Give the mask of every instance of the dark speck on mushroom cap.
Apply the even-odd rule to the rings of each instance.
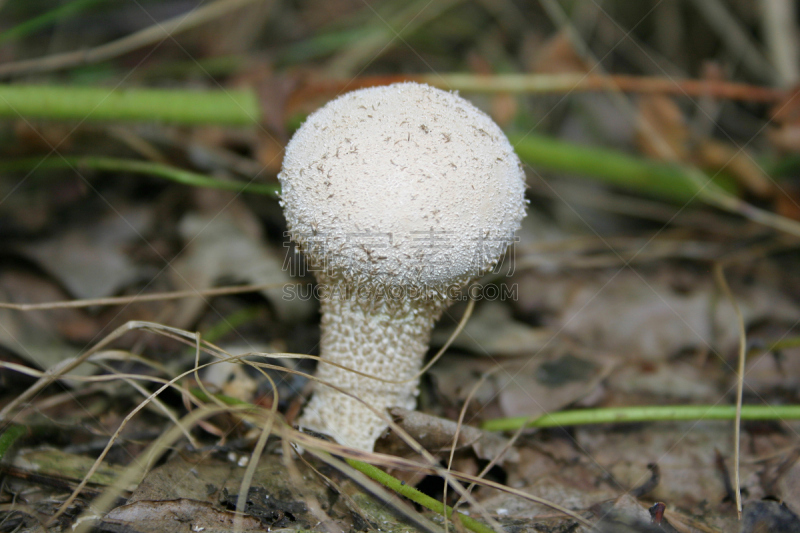
[[[526,204],[524,197],[525,177],[518,158],[500,128],[485,114],[458,95],[417,83],[405,83],[354,91],[338,97],[311,115],[288,144],[281,174],[282,198],[289,231],[318,267],[361,283],[370,280],[438,289],[465,282],[491,268],[505,250],[523,218]]]

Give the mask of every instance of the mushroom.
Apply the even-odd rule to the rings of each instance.
[[[451,301],[462,296],[460,288],[497,265],[525,215],[525,177],[519,160],[501,129],[485,114],[456,94],[412,82],[357,90],[343,95],[311,114],[289,142],[279,177],[282,187],[282,203],[289,231],[317,278],[316,292],[321,300],[321,358],[312,397],[299,420],[299,426],[332,436],[338,443],[369,451],[388,426],[388,407],[415,408],[420,369],[434,324]],[[349,393],[345,394],[321,383],[326,381]]]

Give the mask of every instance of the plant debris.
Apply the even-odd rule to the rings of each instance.
[[[756,533],[800,531],[800,421],[746,419],[735,447],[734,420],[622,421],[618,409],[659,406],[669,410],[735,408],[739,383],[747,410],[800,407],[800,83],[798,6],[786,1],[587,2],[451,0],[290,2],[282,0],[145,1],[0,2],[0,533],[340,531],[447,531]],[[492,117],[511,141],[525,171],[528,214],[506,255],[469,289],[472,302],[454,301],[432,333],[431,367],[420,378],[416,410],[391,409],[374,454],[350,449],[296,427],[313,387],[321,333],[314,271],[288,238],[277,180],[287,142],[309,114],[346,91],[401,82],[423,83],[458,93]],[[564,426],[525,423],[564,409],[584,418]],[[389,173],[396,190],[379,199],[402,208],[409,191]],[[392,480],[376,481],[347,460],[374,464]],[[427,116],[411,128],[421,136],[436,130]],[[510,418],[505,433],[483,429]],[[430,500],[461,513],[446,518]],[[601,424],[590,416],[614,413]]]

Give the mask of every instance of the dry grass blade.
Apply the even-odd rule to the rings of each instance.
[[[713,183],[711,179],[695,167],[689,167],[687,175],[696,188],[695,196],[713,206],[790,235],[800,236],[800,223],[788,218],[757,207],[725,191]],[[663,160],[679,163],[679,156],[653,125],[635,110],[623,93],[620,87],[614,84],[612,77],[603,77],[608,81],[607,94],[612,97],[615,104],[625,115],[629,117],[639,133],[645,136],[653,148]],[[593,65],[593,70],[602,70],[599,62],[591,53],[588,46],[575,28],[561,5],[553,0],[542,0],[542,4],[548,14],[558,26],[567,30],[571,42],[578,52]]]
[[[217,1],[160,23],[156,23],[149,27],[122,38],[91,49],[55,54],[39,58],[9,63],[0,66],[0,77],[6,77],[71,68],[77,66],[105,61],[149,45],[168,39],[176,33],[189,30],[251,3],[265,0],[217,0]]]
[[[456,431],[454,434],[449,454],[447,466],[448,473],[451,471],[456,449],[458,445],[461,428],[468,408],[474,396],[489,377],[503,367],[499,365],[490,371],[483,374],[479,380],[474,384],[466,398],[460,411]],[[509,441],[503,448],[481,471],[477,477],[483,478],[502,457],[514,442]],[[476,483],[472,483],[467,488],[467,493],[471,493]],[[462,501],[461,497],[453,507],[455,510]],[[444,487],[444,500],[447,496],[447,486]]]
[[[21,404],[25,402],[31,398],[46,387],[59,379],[75,368],[87,361],[93,354],[98,352],[129,331],[146,326],[136,322],[128,322],[115,330],[107,336],[92,348],[76,358],[66,360],[61,364],[49,369],[39,378],[35,384],[30,387],[16,398],[7,404],[0,412],[0,421],[5,421],[9,420],[11,414],[15,412]]]
[[[193,368],[163,383],[160,387],[126,415],[84,478],[55,514],[54,519],[61,515],[81,492],[102,463],[109,451],[131,419],[169,387],[175,387],[180,380],[202,369],[222,361],[236,361],[250,365],[260,370],[266,368],[299,373],[279,366],[243,360],[252,354],[232,356],[214,345],[201,340],[198,334],[150,322],[130,322],[111,333],[92,349],[57,369],[42,373],[40,379],[5,410],[3,414],[12,413],[23,402],[54,380],[65,378],[69,370],[85,362],[100,349],[130,331],[139,329],[149,331],[193,345],[196,351],[196,363]],[[199,422],[214,413],[234,410],[267,423],[257,425],[264,427],[252,455],[250,464],[254,470],[268,437],[272,432],[272,425],[277,418],[277,402],[273,402],[273,408],[267,412],[250,405],[218,405],[212,408],[202,406],[179,421],[177,426],[169,430],[148,449],[146,463],[138,462],[130,467],[115,489],[110,489],[98,505],[101,510],[114,499],[120,487],[128,485],[136,476],[147,470],[147,466],[169,445],[185,434],[188,420],[190,425]],[[443,476],[456,491],[476,508],[480,508],[478,503],[474,501],[447,471],[438,467],[436,459],[432,456],[390,419],[386,420],[408,445],[428,461],[428,468]],[[252,475],[252,470],[243,480],[238,506],[242,506]],[[200,350],[213,355],[218,360],[202,365],[198,364]],[[302,446],[307,447],[313,443],[323,447],[331,445],[317,439],[305,440]],[[98,380],[122,379],[128,376],[112,375],[108,376],[97,376]],[[307,357],[299,354],[268,354],[274,356]],[[326,384],[345,394],[350,394],[331,384]],[[304,434],[292,431],[293,438]],[[486,514],[485,519],[492,523],[492,518]],[[281,434],[290,430],[282,427]],[[468,316],[462,318],[462,326]],[[152,381],[164,381],[152,377]]]
[[[198,441],[191,434],[187,428],[181,426],[180,422],[173,410],[166,406],[159,398],[156,397],[151,400],[157,408],[166,415],[166,416],[176,427],[180,427],[183,431],[184,436],[191,445],[195,447],[199,446]],[[101,366],[113,376],[123,381],[140,393],[144,398],[148,398],[150,394],[147,390],[137,383],[136,380],[139,376],[129,376],[123,375],[107,365]]]
[[[181,436],[180,428],[174,427],[166,431],[142,452],[140,459],[131,464],[117,480],[114,486],[110,487],[94,500],[91,509],[76,519],[74,529],[75,533],[88,533],[93,528],[93,519],[104,514],[110,509],[125,487],[139,479],[150,469],[151,465],[169,449]],[[180,420],[183,426],[191,426],[201,420],[220,413],[242,411],[253,411],[253,407],[241,407],[227,406],[223,408],[217,407],[202,407],[188,414]],[[62,505],[52,519],[51,523],[66,510],[66,506],[73,501],[77,493],[74,494]],[[79,488],[82,489],[92,472],[89,472]]]
[[[767,87],[709,80],[673,80],[661,77],[653,77],[614,75],[609,76],[576,74],[502,74],[481,76],[470,74],[449,74],[414,76],[410,78],[443,88],[468,92],[509,93],[526,93],[539,94],[604,91],[613,86],[626,93],[647,94],[664,94],[695,97],[710,96],[735,100],[762,102],[778,102],[786,97],[786,91]]]
[[[266,421],[261,430],[258,438],[252,452],[242,480],[236,506],[237,515],[235,519],[234,526],[235,532],[241,527],[241,521],[244,513],[250,486],[258,464],[267,442],[268,437],[272,434],[274,422],[280,416],[277,411],[279,403],[278,388],[271,376],[259,369],[270,384],[273,392],[273,400]],[[199,359],[200,346],[198,341],[197,352]],[[199,363],[196,359],[196,367]],[[198,383],[202,382],[198,378]]]
[[[81,308],[99,306],[126,305],[141,302],[161,301],[188,298],[218,296],[240,294],[284,287],[297,284],[269,283],[271,284],[249,285],[169,292],[129,296],[49,302],[30,304],[20,303],[0,302],[0,308],[21,311],[47,310],[71,308]]]
[[[736,314],[739,333],[739,342],[737,374],[736,413],[734,431],[734,490],[736,498],[736,507],[740,520],[742,515],[742,502],[740,478],[740,451],[741,429],[741,413],[743,397],[744,379],[746,356],[746,329],[743,316],[740,309],[724,275],[724,267],[722,263],[716,263],[714,269],[715,278],[721,290],[729,301]]]
[[[691,0],[694,7],[717,33],[731,52],[737,56],[751,73],[764,81],[770,82],[776,80],[776,73],[772,65],[761,52],[757,44],[753,42],[749,32],[731,12],[729,6],[719,0]]]
[[[182,340],[191,339],[199,349],[201,342],[197,335],[179,329],[148,322],[129,322],[108,335],[92,349],[54,370],[45,372],[41,378],[0,413],[1,417],[8,417],[11,413],[15,413],[18,406],[53,381],[64,378],[67,372],[88,360],[91,355],[129,331],[140,329],[156,332],[166,336]],[[218,360],[202,365],[198,365],[166,382],[126,415],[88,472],[86,476],[62,505],[51,520],[61,515],[77,497],[100,466],[121,433],[131,419],[169,387],[175,387],[177,382],[203,368],[225,361],[240,361],[245,356],[232,356],[208,343],[204,343],[203,350],[216,356]],[[174,429],[180,434],[185,435],[187,427],[182,419]],[[248,410],[238,405],[237,410],[247,411],[250,415],[259,410],[252,406],[247,406]],[[262,367],[285,370],[279,366],[261,364]],[[215,408],[223,411],[232,407],[224,404]],[[118,375],[99,377],[107,379],[121,379]],[[198,420],[205,418],[204,414]],[[132,480],[125,478],[128,483]]]

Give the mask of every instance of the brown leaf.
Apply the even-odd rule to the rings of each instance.
[[[213,203],[221,200],[227,203],[221,212],[212,202],[201,211],[186,214],[179,224],[179,231],[188,244],[180,258],[173,263],[170,275],[178,289],[193,289],[210,287],[223,278],[254,284],[273,284],[274,288],[266,289],[261,292],[271,301],[280,317],[287,320],[305,317],[312,310],[313,302],[299,297],[285,298],[283,286],[293,280],[284,264],[287,255],[292,249],[269,246],[262,237],[258,220],[244,205],[215,190]],[[180,327],[188,327],[195,319],[206,303],[200,299],[188,299],[179,302],[178,309],[171,318],[171,324]]]
[[[220,510],[209,503],[186,499],[160,501],[140,501],[115,508],[106,515],[101,523],[107,527],[102,531],[109,531],[108,526],[127,527],[139,533],[172,533],[179,530],[190,531],[201,531],[205,533],[227,533],[233,530],[236,513],[232,511]],[[241,520],[242,532],[263,532],[265,528],[261,521],[251,516],[243,516]]]
[[[546,345],[552,336],[551,332],[542,328],[535,328],[513,319],[511,310],[508,305],[498,302],[487,301],[478,306],[475,312],[465,326],[461,334],[453,340],[451,346],[480,355],[490,355],[515,356],[529,354],[538,350]],[[443,345],[451,335],[455,327],[437,330],[434,334],[434,343]]]
[[[556,33],[551,37],[539,48],[537,56],[533,60],[532,67],[535,72],[544,73],[573,73],[577,72],[582,73],[590,71],[590,66],[580,56],[575,50],[569,37],[568,31],[564,30]]]
[[[433,453],[449,451],[458,430],[458,439],[456,450],[462,449],[468,446],[473,448],[478,458],[488,461],[496,459],[502,452],[503,456],[500,464],[506,461],[515,462],[519,460],[518,451],[514,448],[506,449],[507,439],[492,433],[488,433],[469,425],[461,425],[460,430],[457,422],[420,412],[399,408],[392,408],[390,412],[397,423],[427,450]],[[401,451],[408,452],[408,447],[393,433],[389,439],[385,439],[382,443],[382,450],[390,449],[392,454]]]
[[[144,236],[153,221],[151,209],[118,207],[114,212],[95,219],[91,224],[67,229],[50,239],[34,242],[23,246],[21,252],[34,260],[67,288],[73,296],[84,299],[110,296],[126,285],[138,279],[141,274],[140,269],[129,255],[128,247],[144,241]]]
[[[641,97],[638,102],[638,110],[645,127],[640,129],[637,138],[640,150],[646,155],[655,159],[685,161],[688,156],[688,149],[689,131],[682,111],[672,98],[659,95],[647,95]]]
[[[85,342],[93,337],[96,331],[96,323],[80,310],[72,309],[45,310],[24,312],[8,309],[0,309],[0,346],[15,353],[37,368],[48,369],[65,360],[78,355],[79,349],[69,344],[65,339]],[[0,272],[0,301],[15,303],[34,303],[67,300],[67,295],[51,282],[31,274],[13,271]],[[83,365],[70,372],[74,374],[88,375],[95,369],[89,365]]]
[[[491,117],[503,128],[507,128],[516,116],[519,107],[517,98],[513,95],[509,94],[498,94],[491,99]]]
[[[793,463],[783,470],[777,484],[777,496],[782,500],[787,507],[796,513],[800,513],[800,461],[795,454]]]
[[[774,195],[775,189],[774,184],[763,170],[758,166],[747,152],[730,144],[712,139],[703,139],[693,151],[692,158],[696,164],[710,173],[726,172],[731,174],[743,188],[759,198],[768,198]]]
[[[744,507],[740,532],[743,533],[770,533],[774,532],[787,533],[800,533],[800,517],[782,503],[774,501],[752,501],[747,503]]]
[[[617,364],[617,358],[595,351],[583,349],[573,344],[561,342],[552,344],[547,350],[538,351],[531,355],[504,360],[501,369],[497,371],[495,362],[485,359],[458,357],[447,357],[430,370],[443,394],[454,402],[463,401],[470,393],[482,374],[490,370],[495,370],[474,396],[473,401],[485,407],[488,402],[497,403],[500,412],[482,411],[483,416],[538,416],[545,413],[558,410],[589,395]]]
[[[774,210],[780,215],[796,220],[800,220],[800,187],[790,183],[782,183],[779,190],[774,197]],[[798,145],[800,148],[800,129],[798,129]]]
[[[777,128],[771,128],[767,130],[768,137],[773,144],[779,149],[784,151],[793,153],[800,151],[800,125],[792,123],[778,126]]]
[[[800,84],[787,91],[783,100],[776,104],[771,111],[772,121],[781,124],[796,124],[800,122]]]
[[[548,275],[531,272],[518,276],[520,299],[516,302],[523,313],[546,312],[547,325],[555,331],[560,331],[600,350],[611,352],[623,357],[663,361],[684,349],[712,347],[724,353],[739,341],[735,315],[729,305],[717,305],[718,295],[717,288],[710,274],[681,268],[672,263],[668,268],[654,270],[640,269],[636,271],[612,269]],[[779,286],[780,280],[775,269],[766,268],[758,274],[759,283],[750,285],[738,282],[734,272],[730,278],[738,304],[748,325],[770,320],[795,322],[798,312],[796,304]],[[675,282],[682,279],[679,287]]]

